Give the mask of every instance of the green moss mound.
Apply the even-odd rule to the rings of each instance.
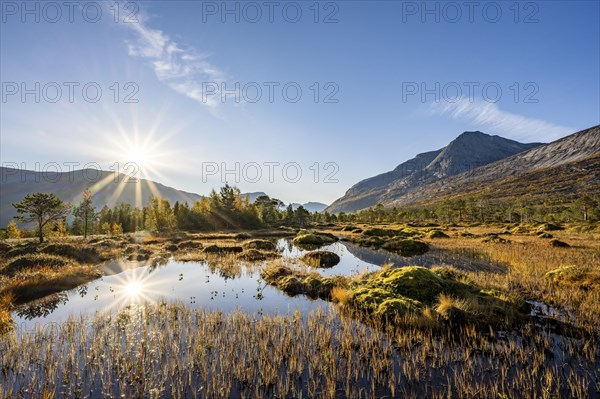
[[[315,267],[327,268],[332,267],[336,265],[340,262],[340,257],[336,254],[332,252],[328,251],[314,251],[304,254],[302,257],[303,262],[310,266]]]
[[[301,247],[316,247],[332,243],[338,241],[337,237],[330,233],[301,231],[293,240],[294,244]]]
[[[402,297],[400,298],[394,298],[385,300],[381,302],[375,311],[375,315],[382,317],[385,317],[393,319],[411,313],[415,313],[423,309],[420,303],[409,298]]]
[[[570,265],[568,266],[563,266],[548,272],[545,276],[547,279],[551,280],[556,284],[577,286],[586,289],[600,289],[600,271],[587,267],[574,266]]]
[[[276,247],[274,243],[270,241],[262,239],[255,239],[244,243],[243,246],[244,249],[250,249],[263,250],[272,251],[276,250]]]
[[[370,283],[370,285],[384,288],[394,294],[411,298],[426,303],[432,303],[440,293],[444,292],[445,287],[443,278],[426,267],[415,266],[390,269],[382,272],[374,279]]]
[[[302,294],[314,299],[319,298],[327,300],[331,300],[331,292],[334,287],[344,287],[348,285],[348,279],[342,276],[330,277],[323,277],[317,273],[307,273],[289,268],[290,267],[279,265],[266,267],[261,273],[261,277],[268,283],[276,287],[291,296]]]
[[[411,256],[422,255],[429,251],[429,246],[425,243],[421,241],[410,239],[405,239],[397,238],[390,240],[386,241],[381,247],[391,252],[397,253],[402,256],[409,257]]]
[[[528,227],[524,226],[517,226],[512,229],[511,228],[511,233],[514,234],[528,234],[530,233],[530,229]]]
[[[440,230],[432,230],[427,233],[427,237],[431,239],[442,238],[449,238],[449,236],[447,234]]]
[[[414,237],[421,236],[424,234],[421,231],[410,227],[406,227],[402,229],[401,233],[409,237]]]
[[[439,309],[438,316],[450,322],[503,323],[519,315],[524,303],[520,298],[511,297],[500,291],[482,289],[468,280],[462,272],[449,266],[432,269],[419,266],[397,267],[372,273],[353,283],[349,293],[348,306],[371,315],[392,318],[410,313],[419,313],[425,309]]]

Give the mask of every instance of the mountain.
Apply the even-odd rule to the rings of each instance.
[[[298,207],[303,206],[307,211],[312,212],[321,212],[325,210],[328,206],[328,205],[318,202],[306,202],[308,203],[301,204],[297,203],[293,203],[291,204],[293,209],[296,210]]]
[[[119,203],[127,203],[139,207],[147,205],[152,194],[169,200],[172,204],[177,201],[191,204],[202,198],[200,195],[175,189],[147,179],[133,179],[120,173],[90,169],[86,169],[60,173],[56,172],[42,172],[0,167],[0,226],[5,227],[16,213],[12,203],[20,201],[27,194],[38,192],[46,192],[53,193],[64,201],[73,203],[81,200],[82,192],[88,187],[94,192],[93,199],[93,204],[99,209],[106,205],[111,207]]]
[[[480,195],[498,199],[505,198],[525,198],[552,199],[567,198],[583,194],[600,195],[600,125],[573,134],[548,144],[542,145],[486,165],[473,170],[422,186],[413,191],[384,199],[384,205],[393,206],[417,202],[426,203],[440,202],[444,199]]]
[[[326,209],[330,212],[350,212],[370,207],[380,203],[389,203],[423,186],[434,183],[459,174],[474,170],[480,167],[541,145],[541,143],[522,143],[497,136],[493,136],[477,131],[463,133],[445,147],[441,149],[420,154],[413,158],[399,165],[394,170],[361,181],[352,187],[340,198]]]

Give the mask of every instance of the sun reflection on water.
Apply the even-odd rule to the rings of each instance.
[[[161,282],[151,278],[151,274],[143,268],[128,270],[120,275],[117,283],[113,285],[114,289],[113,294],[114,299],[109,307],[119,309],[132,304],[154,303],[165,294],[160,288]]]

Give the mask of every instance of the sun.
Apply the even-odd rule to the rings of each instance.
[[[143,148],[135,147],[137,148],[132,148],[128,149],[126,153],[124,158],[126,162],[130,162],[136,164],[138,168],[143,169],[148,168],[152,163],[151,159],[151,155],[148,151]]]

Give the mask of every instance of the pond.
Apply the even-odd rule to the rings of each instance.
[[[61,322],[79,315],[92,315],[97,312],[118,310],[128,305],[162,301],[183,303],[190,306],[230,312],[238,309],[250,313],[288,314],[297,311],[304,313],[319,307],[330,307],[330,303],[320,300],[312,300],[303,296],[290,297],[264,282],[260,276],[261,265],[249,265],[241,264],[237,273],[229,275],[205,262],[181,262],[171,258],[164,265],[154,266],[147,262],[113,261],[101,267],[104,276],[76,289],[59,293],[20,307],[13,314],[16,328],[30,330],[39,325]],[[458,255],[434,249],[425,255],[407,258],[392,254],[386,251],[363,248],[347,242],[340,241],[320,248],[338,254],[341,260],[339,264],[331,268],[317,270],[324,275],[349,275],[376,270],[385,263],[391,263],[396,266],[413,265],[429,266],[447,264],[468,268],[473,266],[473,259],[465,255]],[[276,244],[284,259],[298,258],[308,251],[298,248],[288,239],[279,239]]]

